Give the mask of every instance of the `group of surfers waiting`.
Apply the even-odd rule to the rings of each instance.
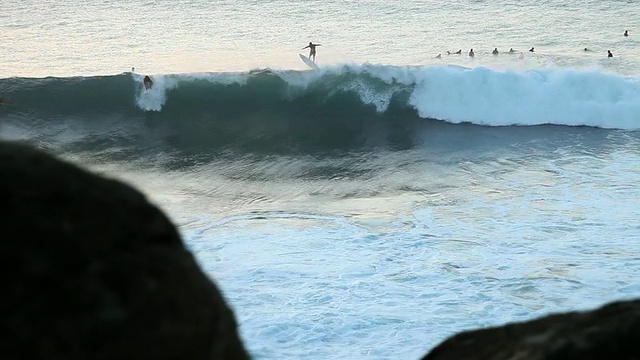
[[[456,55],[462,54],[462,49],[459,50],[455,52],[453,52],[447,51],[447,55]],[[474,49],[473,48],[469,50],[468,56],[470,57],[474,57],[475,55]],[[498,49],[494,48],[492,52],[493,55],[498,55],[499,53]],[[508,53],[511,54],[517,53],[515,52],[517,51],[512,48],[511,47]],[[529,49],[529,52],[534,52],[535,48],[533,47]],[[442,54],[438,54],[435,58],[441,58]],[[521,52],[521,58],[523,54]]]
[[[458,54],[458,55],[462,53],[462,49],[458,50],[459,51],[453,52],[447,51],[447,55],[453,55]],[[469,53],[468,54],[469,57],[474,57],[475,53],[473,49],[470,49]],[[608,59],[613,57],[613,53],[609,50],[607,50],[607,55]],[[494,48],[492,52],[493,55],[498,55],[499,53],[498,49]],[[516,51],[512,48],[507,52],[510,54],[514,54]],[[625,30],[623,36],[628,37],[629,35],[628,30]],[[531,47],[528,52],[535,52],[535,47]],[[441,58],[442,54],[440,52],[439,54],[434,57],[438,58]],[[520,53],[520,58],[523,58],[524,53]],[[584,48],[584,51],[591,51],[587,48]],[[314,50],[314,57],[315,55],[315,48]]]
[[[303,50],[308,48],[310,50],[309,55],[309,59],[315,62],[316,56],[316,47],[321,46],[321,44],[316,44],[309,42],[307,46],[306,46],[301,49]],[[145,89],[151,89],[153,85],[153,81],[148,75],[144,77],[143,82]],[[446,51],[448,55],[462,54],[462,49],[455,52]],[[475,53],[473,49],[470,49],[468,56],[470,57],[474,57]],[[498,49],[494,48],[492,52],[493,55],[498,55],[499,53]],[[517,53],[515,49],[511,48],[507,53],[511,54]],[[610,50],[606,50],[609,58],[614,57]],[[623,35],[627,38],[629,36],[628,31],[626,29]],[[535,52],[535,47],[531,47],[528,52]],[[438,54],[435,58],[441,58],[442,54]],[[520,58],[523,58],[523,53],[520,53]],[[586,47],[583,51],[589,51]],[[134,72],[134,68],[132,68],[132,72]]]

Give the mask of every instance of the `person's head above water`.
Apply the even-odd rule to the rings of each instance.
[[[150,76],[146,75],[143,80],[144,85],[145,89],[149,89],[153,86],[153,82]]]

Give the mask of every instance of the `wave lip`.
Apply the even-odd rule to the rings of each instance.
[[[178,121],[186,116],[213,121],[228,118],[262,117],[266,119],[307,117],[311,113],[317,118],[333,116],[346,123],[367,114],[393,116],[399,108],[402,114],[454,123],[470,123],[488,126],[533,125],[550,124],[635,130],[640,128],[640,79],[593,70],[554,68],[521,71],[497,70],[481,67],[436,66],[414,67],[366,64],[362,65],[346,64],[315,71],[255,70],[251,72],[155,75],[153,88],[145,92],[140,75],[129,73],[111,76],[36,79],[14,78],[0,80],[0,94],[16,108],[34,108],[41,116],[54,115],[100,114],[114,112],[131,114],[147,112],[170,115]]]

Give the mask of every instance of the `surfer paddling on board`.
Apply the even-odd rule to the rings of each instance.
[[[153,82],[151,78],[147,75],[146,75],[143,80],[144,85],[146,90],[148,90],[152,88],[153,84]]]
[[[316,48],[317,46],[321,46],[321,44],[314,44],[311,42],[309,42],[309,43],[306,47],[302,48],[303,50],[307,48],[311,49],[310,50],[309,58],[313,60],[315,63],[316,53]]]

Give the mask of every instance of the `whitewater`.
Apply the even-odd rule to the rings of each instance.
[[[435,1],[216,1],[53,1],[44,6],[34,0],[5,0],[0,20],[0,139],[28,143],[105,176],[124,180],[141,190],[170,217],[205,272],[217,283],[236,315],[244,343],[254,359],[418,359],[445,338],[460,331],[531,319],[554,312],[588,309],[613,301],[640,297],[640,3],[633,1]],[[297,55],[309,41],[318,42],[318,71],[309,70]],[[141,83],[144,75],[152,76],[155,86],[146,91]],[[477,52],[473,59],[466,55],[471,47]]]
[[[405,98],[406,106],[415,109],[420,117],[458,123],[466,122],[490,126],[555,124],[564,125],[583,125],[607,128],[636,129],[640,128],[640,79],[607,73],[553,69],[522,71],[498,71],[482,67],[470,69],[453,66],[412,67],[374,66],[344,66],[331,68],[318,72],[277,72],[273,74],[285,83],[278,86],[283,98],[301,96],[306,92],[313,92],[322,102],[339,93],[357,95],[363,105],[374,105],[377,112],[385,112],[394,98]],[[248,74],[167,76],[160,77],[154,90],[138,97],[138,105],[145,110],[160,111],[171,91],[181,83],[188,87],[189,80],[206,79],[215,84],[231,84],[246,85],[255,76],[270,76],[262,72],[257,75]]]
[[[555,68],[521,71],[496,70],[484,67],[468,68],[453,66],[404,67],[375,65],[342,65],[326,68],[320,71],[278,71],[266,70],[230,73],[169,74],[154,77],[154,87],[146,91],[142,84],[142,75],[134,73],[96,77],[32,79],[15,78],[3,81],[6,89],[2,92],[14,102],[44,110],[49,106],[57,108],[68,106],[64,111],[71,113],[83,108],[93,111],[118,109],[125,105],[131,106],[129,99],[133,96],[138,110],[159,112],[166,111],[178,111],[177,107],[190,106],[190,110],[213,111],[225,105],[241,117],[257,102],[267,106],[294,107],[298,105],[317,109],[335,106],[348,99],[357,98],[350,106],[354,108],[372,106],[378,114],[388,111],[392,103],[411,109],[421,118],[440,120],[452,123],[468,123],[492,126],[552,124],[634,130],[640,128],[640,78],[604,72]],[[265,111],[262,107],[254,111]]]

